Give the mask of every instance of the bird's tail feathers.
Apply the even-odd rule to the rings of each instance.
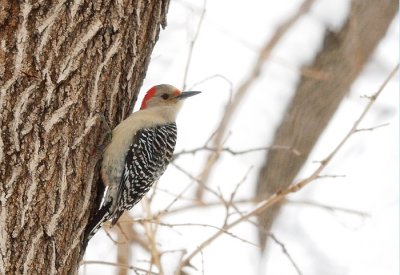
[[[101,207],[95,214],[89,222],[85,231],[84,242],[85,247],[89,241],[97,232],[105,222],[111,218],[110,207],[111,207],[111,203],[106,203],[108,204],[103,204]]]

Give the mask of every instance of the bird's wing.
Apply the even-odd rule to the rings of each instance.
[[[140,130],[135,134],[133,142],[130,146],[125,159],[124,169],[122,174],[121,181],[118,187],[117,198],[117,207],[113,215],[112,224],[115,224],[123,211],[131,208],[147,193],[154,182],[158,180],[165,170],[172,157],[177,137],[176,123],[168,123],[170,124],[161,125],[149,128],[145,128]]]

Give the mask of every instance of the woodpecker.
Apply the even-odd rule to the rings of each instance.
[[[113,226],[125,210],[130,210],[149,190],[153,183],[157,181],[164,172],[172,157],[177,137],[176,117],[182,105],[182,100],[200,93],[199,91],[190,91],[182,92],[173,86],[165,84],[161,84],[153,87],[147,92],[142,102],[140,110],[132,114],[113,129],[111,141],[104,151],[101,166],[101,178],[105,186],[104,196],[99,208],[89,223],[85,233],[85,245],[100,228],[105,221],[110,220]]]

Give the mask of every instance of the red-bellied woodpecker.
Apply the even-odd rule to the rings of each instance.
[[[101,178],[106,187],[102,202],[97,212],[91,220],[86,230],[85,242],[87,243],[105,221],[110,220],[113,226],[125,210],[131,209],[149,190],[153,183],[157,181],[164,172],[172,157],[177,137],[177,130],[175,121],[183,99],[201,93],[196,91],[181,92],[171,85],[163,84],[155,86],[148,91],[143,100],[140,110],[132,114],[126,119],[116,126],[112,132],[111,142],[105,149],[101,166]]]

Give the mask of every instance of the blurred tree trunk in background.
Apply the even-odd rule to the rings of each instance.
[[[325,37],[322,50],[317,56],[314,62],[307,70],[316,72],[316,77],[303,76],[281,123],[276,132],[272,146],[288,146],[298,150],[302,155],[297,156],[288,150],[272,150],[267,152],[266,161],[259,174],[257,195],[259,199],[265,199],[274,193],[290,185],[307,159],[316,142],[334,114],[344,96],[348,93],[353,82],[357,77],[372,54],[377,45],[384,36],[391,22],[398,11],[398,0],[377,1],[373,0],[353,0],[348,21],[338,33],[328,32]],[[275,217],[280,209],[279,205],[267,210],[259,216],[259,224],[262,229],[259,233],[260,243],[263,250],[266,244],[266,238]]]
[[[81,246],[81,240],[96,193],[95,183],[98,177],[99,145],[103,144],[108,122],[112,128],[130,113],[145,74],[153,47],[158,37],[160,25],[164,26],[169,0],[95,1],[14,1],[0,0],[0,7],[0,274],[75,274],[84,251]]]

